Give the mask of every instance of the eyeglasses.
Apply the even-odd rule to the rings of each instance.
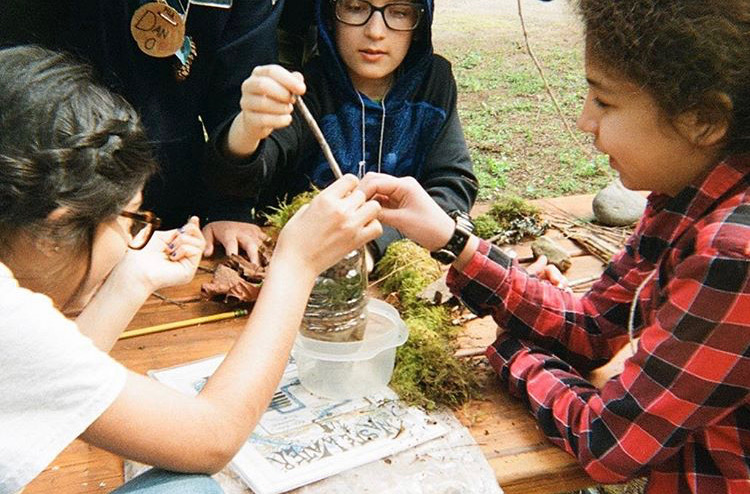
[[[410,31],[415,29],[418,25],[424,9],[420,4],[406,2],[390,3],[381,7],[376,7],[369,2],[364,0],[334,0],[335,4],[335,13],[337,20],[345,24],[353,26],[361,26],[368,23],[374,12],[380,12],[386,26],[390,29],[397,31]]]
[[[131,238],[128,244],[128,247],[135,250],[139,250],[145,247],[155,232],[161,224],[161,220],[153,212],[147,211],[132,212],[128,211],[123,211],[118,214],[131,220],[129,231]]]

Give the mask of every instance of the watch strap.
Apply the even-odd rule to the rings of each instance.
[[[456,226],[452,235],[445,246],[435,251],[430,252],[431,257],[445,264],[450,264],[458,257],[463,250],[470,236],[473,232],[474,226],[469,215],[461,210],[455,210],[448,213],[450,217],[456,221]]]

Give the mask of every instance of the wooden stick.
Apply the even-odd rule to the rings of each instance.
[[[454,358],[469,358],[473,357],[484,356],[486,351],[486,347],[480,347],[481,348],[458,349],[454,354]]]
[[[320,128],[301,97],[297,97],[295,103],[295,104],[303,116],[321,147],[324,155],[336,179],[341,178],[342,174],[341,170]]]
[[[584,147],[572,129],[559,104],[555,95],[552,90],[550,85],[547,79],[543,68],[533,51],[530,44],[523,14],[521,0],[517,0],[517,9],[520,20],[526,48],[543,81],[547,93],[550,97],[561,120],[570,136],[579,148],[590,161],[594,159],[591,151]]]
[[[179,302],[160,293],[157,291],[155,291],[151,293],[155,297],[163,301],[177,306],[181,309],[185,307],[185,303]]]
[[[204,323],[227,319],[242,317],[248,315],[248,310],[244,309],[238,309],[238,310],[221,313],[184,320],[171,322],[143,328],[126,331],[122,333],[118,339],[125,339],[138,336],[160,332],[173,329],[181,328]]]

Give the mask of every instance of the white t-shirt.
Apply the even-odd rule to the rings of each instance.
[[[78,436],[108,408],[123,389],[126,376],[125,368],[95,346],[90,339],[81,334],[74,323],[56,310],[49,297],[21,288],[8,268],[0,262],[0,494],[17,492],[37,475],[70,443]]]

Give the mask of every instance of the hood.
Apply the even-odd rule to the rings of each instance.
[[[428,71],[432,62],[433,49],[431,35],[434,7],[434,0],[413,0],[423,4],[425,11],[416,30],[408,53],[398,69],[394,83],[388,93],[386,100],[386,107],[392,107],[399,104],[415,91],[423,79],[424,74]],[[333,5],[332,0],[316,0],[316,20],[318,27],[318,47],[320,55],[317,63],[321,64],[323,73],[326,74],[333,94],[337,94],[344,100],[358,100],[357,94],[350,79],[344,63],[341,59],[336,48],[333,32]]]

